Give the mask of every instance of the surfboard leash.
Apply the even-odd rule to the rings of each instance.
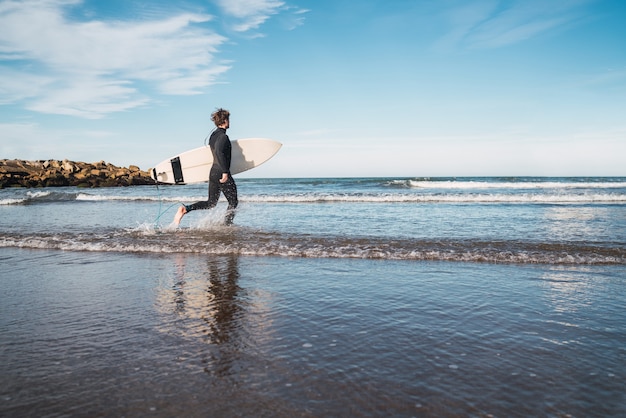
[[[210,134],[211,136],[213,132],[214,132],[216,128],[213,128],[206,136],[204,140],[204,145],[206,146],[204,147],[209,146],[209,145],[207,141],[208,138],[209,140]]]
[[[173,203],[164,210],[162,210],[162,196],[160,190],[158,186],[158,182],[155,183],[156,187],[158,196],[159,206],[159,212],[157,216],[154,221],[154,226],[155,230],[159,228],[159,221],[162,216],[166,213],[173,207],[177,205],[182,204],[182,202]]]

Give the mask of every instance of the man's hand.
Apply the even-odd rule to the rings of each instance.
[[[228,173],[223,173],[221,178],[220,181],[219,179],[220,183],[224,183],[228,181]]]

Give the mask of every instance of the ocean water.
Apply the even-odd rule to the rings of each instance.
[[[225,200],[212,210],[190,212],[176,229],[170,223],[179,204],[206,199],[206,185],[86,189],[70,188],[0,189],[0,416],[448,416],[626,416],[626,178],[525,178],[237,179],[240,201],[234,227],[223,226]]]

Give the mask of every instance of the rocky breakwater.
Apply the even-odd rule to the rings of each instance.
[[[75,162],[66,160],[43,160],[33,161],[0,159],[0,188],[13,187],[51,187],[72,186],[92,188],[97,187],[110,187],[155,184],[148,172],[141,170],[138,166],[120,167],[102,161],[94,163]]]

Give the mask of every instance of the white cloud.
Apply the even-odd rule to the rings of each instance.
[[[12,103],[22,100],[29,100],[27,107],[40,112],[98,118],[110,112],[121,111],[146,104],[149,100],[147,96],[139,93],[137,85],[143,82],[165,94],[196,94],[215,81],[216,77],[228,70],[229,66],[214,57],[225,38],[200,25],[211,20],[210,15],[183,13],[165,19],[149,21],[105,21],[101,20],[79,21],[70,20],[64,13],[66,5],[81,5],[82,1],[42,0],[25,2],[5,1],[0,3],[0,74],[12,76],[0,82],[0,103]]]
[[[186,75],[180,75],[163,81],[160,85],[160,91],[167,94],[191,95],[197,93],[199,87],[203,87],[211,85],[215,83],[218,76],[229,69],[230,67],[226,65],[215,65],[217,66]]]
[[[280,8],[284,6],[284,2],[277,0],[216,0],[217,4],[226,14],[236,18],[242,21],[233,29],[242,32],[257,28],[267,20],[272,15],[277,13]]]
[[[48,85],[54,81],[54,79],[45,75],[31,74],[9,68],[4,68],[0,65],[0,105],[5,105],[29,98],[34,97]]]
[[[447,19],[450,26],[450,31],[437,42],[438,47],[446,49],[457,46],[472,30],[482,22],[488,19],[497,7],[497,0],[486,0],[464,5],[453,9],[447,13]]]
[[[540,0],[520,0],[512,2],[503,2],[495,0],[483,0],[468,4],[464,2],[458,7],[447,13],[447,19],[450,26],[450,31],[438,41],[438,46],[445,48],[461,48],[472,49],[495,48],[523,41],[574,22],[583,17],[582,7],[591,0],[574,0],[566,2],[547,2]]]
[[[237,32],[246,32],[257,29],[271,17],[281,12],[290,12],[282,19],[287,29],[291,30],[298,26],[302,25],[304,20],[304,15],[308,10],[296,8],[288,5],[284,2],[279,0],[215,0],[216,3],[225,14],[236,19],[237,23],[232,26],[232,29]]]
[[[282,20],[287,30],[292,30],[304,24],[305,14],[311,11],[308,9],[296,9],[294,12]]]
[[[108,113],[132,109],[146,104],[149,100],[145,97],[141,98],[136,89],[129,87],[131,82],[86,77],[72,80],[71,85],[55,88],[48,88],[43,96],[31,104],[27,105],[27,109],[43,113],[59,114],[89,118],[97,118]]]

